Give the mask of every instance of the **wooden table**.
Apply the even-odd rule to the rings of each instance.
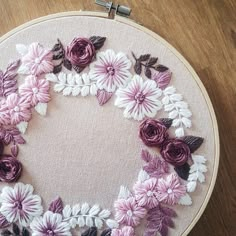
[[[236,49],[236,0],[230,0],[151,0],[147,1],[139,0],[120,0],[118,4],[123,4],[132,8],[132,14],[131,18],[157,33],[164,38],[178,50],[193,66],[206,88],[212,101],[218,121],[221,140],[221,151],[219,171],[218,177],[214,191],[209,203],[203,215],[190,234],[192,236],[219,236],[236,235],[236,179],[236,137]],[[30,20],[45,15],[64,11],[81,10],[92,10],[103,11],[101,7],[95,5],[93,0],[0,0],[0,36],[17,26]]]

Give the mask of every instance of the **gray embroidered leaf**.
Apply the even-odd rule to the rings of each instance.
[[[119,226],[118,222],[114,220],[108,219],[107,221],[106,219],[106,224],[109,228],[113,229],[114,228],[118,228]]]
[[[79,227],[81,227],[81,228],[85,226],[85,221],[83,216],[79,216],[78,219],[77,224],[78,222]]]
[[[86,218],[86,224],[88,227],[92,227],[93,225],[93,221],[92,217],[88,216]]]
[[[120,189],[119,196],[118,194],[118,199],[126,199],[131,196],[131,192],[129,190],[126,186],[121,186]]]
[[[103,226],[103,221],[99,218],[95,218],[95,222],[94,220],[95,226],[99,229],[101,229]]]
[[[54,86],[54,90],[55,92],[59,92],[64,91],[62,90],[66,87],[65,86],[64,84],[55,84]]]
[[[111,214],[111,212],[109,210],[105,209],[101,211],[98,216],[103,219],[104,219],[108,218]]]
[[[68,96],[71,95],[72,91],[73,88],[71,87],[65,87],[67,88],[63,89],[63,94],[64,96]]]
[[[141,169],[138,175],[138,181],[142,183],[143,182],[150,178],[150,177],[146,171],[142,169]]]
[[[25,121],[21,122],[20,123],[16,125],[19,131],[23,134],[26,132],[28,126],[28,122],[23,122]]]
[[[45,116],[47,111],[47,105],[49,104],[45,103],[39,103],[34,107],[38,114],[39,114],[43,116]]]
[[[72,209],[72,215],[75,216],[79,214],[80,210],[80,204],[77,204],[73,206]]]
[[[71,227],[71,228],[75,228],[77,224],[77,222],[75,218],[71,218],[69,222],[69,223]]]
[[[88,212],[90,208],[88,203],[84,203],[83,205],[82,203],[81,209],[81,213],[82,215],[86,215]]]
[[[45,75],[46,80],[47,80],[51,82],[58,82],[57,76],[56,75],[52,73],[49,73]]]
[[[89,214],[90,216],[94,216],[98,214],[100,210],[100,209],[99,205],[94,205],[94,207],[93,205],[89,211]]]
[[[62,213],[64,217],[65,218],[69,218],[71,216],[72,210],[70,206],[71,205],[66,205],[63,210]]]

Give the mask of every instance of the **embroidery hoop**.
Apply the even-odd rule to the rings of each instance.
[[[209,97],[203,85],[198,76],[191,66],[184,58],[181,54],[162,38],[160,36],[144,27],[139,25],[131,20],[123,18],[124,17],[115,16],[115,21],[133,27],[146,33],[155,39],[159,41],[173,52],[178,58],[186,67],[192,75],[196,82],[203,95],[211,116],[212,124],[214,132],[215,150],[214,167],[211,180],[206,197],[199,210],[195,217],[193,219],[191,223],[183,233],[183,235],[187,235],[191,230],[197,222],[205,209],[212,193],[215,184],[217,173],[219,162],[219,139],[218,128],[216,119],[214,111]],[[107,18],[107,13],[89,12],[66,12],[64,13],[60,13],[47,16],[39,18],[24,24],[11,31],[5,35],[0,39],[0,43],[16,33],[28,27],[36,24],[40,22],[45,21],[52,19],[69,16],[90,16],[94,17]]]

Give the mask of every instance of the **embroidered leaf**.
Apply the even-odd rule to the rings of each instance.
[[[17,224],[13,223],[13,225],[12,229],[14,234],[16,235],[20,235],[20,230]]]
[[[82,215],[86,215],[90,208],[88,203],[84,203],[83,205],[82,203],[81,209],[81,213]]]
[[[94,36],[90,37],[89,39],[92,43],[94,46],[95,50],[99,50],[104,44],[106,39],[106,37]]]
[[[63,203],[60,197],[58,197],[50,203],[49,208],[48,210],[54,212],[52,213],[57,213],[62,214],[63,208]]]
[[[173,74],[169,71],[171,70],[167,70],[163,72],[159,72],[155,74],[154,74],[152,79],[155,80],[159,88],[163,90],[164,89],[167,87],[171,80],[171,75]]]
[[[195,152],[201,145],[202,144],[204,139],[201,137],[190,136],[186,136],[182,138],[185,143],[189,146],[191,153]]]
[[[47,111],[47,103],[39,103],[35,106],[35,110],[38,111],[36,112],[43,116],[45,116]]]
[[[7,229],[3,231],[2,230],[1,235],[4,236],[9,236],[14,234],[9,230]]]
[[[55,52],[61,50],[61,44],[59,42],[57,43],[53,46],[52,51]]]
[[[163,90],[164,96],[165,97],[161,100],[164,106],[164,110],[169,113],[169,118],[173,119],[172,126],[176,128],[175,133],[176,137],[183,137],[184,135],[184,127],[186,128],[190,128],[192,124],[191,125],[191,121],[189,118],[192,114],[188,107],[188,104],[184,101],[183,100],[183,96],[180,94],[176,93],[176,89],[172,86],[168,87]]]
[[[85,225],[85,221],[83,216],[79,216],[78,219],[78,224],[80,228],[84,227]]]
[[[57,82],[58,80],[56,75],[52,73],[48,73],[48,75],[47,73],[45,77],[46,79],[47,80],[51,82]]]
[[[11,148],[11,150],[12,156],[17,157],[19,150],[17,145],[13,145]]]
[[[141,183],[150,178],[150,177],[147,173],[147,172],[142,169],[141,169],[138,176],[138,181],[141,182]]]
[[[90,228],[86,230],[86,231],[81,234],[81,236],[97,236],[97,228],[95,227],[90,227]]]
[[[105,229],[101,234],[101,236],[111,236],[111,229]]]
[[[25,121],[21,122],[20,123],[16,125],[19,131],[23,134],[26,132],[28,126],[28,122],[23,122]]]
[[[71,216],[72,210],[70,206],[71,205],[66,205],[63,210],[62,213],[64,217],[65,218],[69,218]]]
[[[68,96],[71,95],[73,88],[71,87],[65,87],[63,90],[63,94],[64,96]]]
[[[98,88],[97,88],[96,84],[92,84],[90,87],[90,94],[93,96],[97,95]]]
[[[103,89],[102,90],[98,89],[100,90],[97,90],[97,94],[96,95],[99,105],[101,106],[108,102],[112,96],[113,94],[112,92],[108,92]]]
[[[73,206],[72,209],[72,215],[75,216],[79,214],[80,210],[80,204],[77,204]]]
[[[93,221],[92,217],[88,216],[86,218],[86,224],[88,227],[92,227],[93,225]]]
[[[22,44],[16,44],[16,49],[18,53],[22,56],[26,55],[28,51],[28,47],[26,45]]]
[[[187,180],[189,175],[190,167],[188,163],[185,163],[185,164],[181,166],[177,166],[174,168],[177,173],[179,177],[185,180]]]
[[[196,188],[197,184],[197,182],[195,181],[191,181],[187,183],[187,192],[194,192]]]
[[[65,68],[71,71],[72,70],[72,66],[71,62],[67,59],[64,59],[63,64]]]
[[[136,61],[135,65],[134,66],[134,70],[136,74],[140,75],[142,71],[141,61],[140,63],[140,61]]]
[[[120,191],[118,197],[118,199],[126,199],[130,197],[131,195],[131,193],[128,188],[124,186],[120,186]]]
[[[17,69],[20,63],[20,60],[18,60],[13,62],[8,65],[6,70],[4,74],[1,70],[0,73],[0,97],[6,97],[10,95],[11,93],[15,93],[17,90],[17,81],[15,78],[17,75],[16,69]]]
[[[5,216],[3,216],[0,212],[0,229],[2,229],[7,227],[11,224],[6,220]]]
[[[119,224],[114,220],[109,219],[107,220],[106,221],[106,225],[111,229],[120,227],[119,226]]]
[[[77,224],[77,222],[76,218],[71,218],[69,221],[69,223],[71,227],[71,228],[75,228]]]
[[[140,61],[147,61],[150,57],[152,55],[148,54],[143,54],[145,55],[141,55],[138,59]]]
[[[99,218],[95,218],[95,222],[94,220],[95,226],[99,229],[101,229],[103,226],[103,221]]]
[[[145,76],[150,79],[151,77],[151,71],[147,66],[145,69]]]
[[[61,72],[62,68],[62,65],[60,64],[56,66],[54,66],[53,71],[54,74],[56,74],[60,72]]]
[[[165,118],[160,118],[162,119],[158,119],[167,127],[165,128],[170,128],[171,124],[172,126],[173,119]]]
[[[167,236],[168,234],[168,229],[169,227],[173,228],[174,227],[174,223],[172,219],[174,217],[176,217],[176,214],[174,210],[167,207],[165,207],[160,204],[159,205],[159,206],[148,211],[147,220],[147,224],[144,236],[156,235],[159,232],[161,236]]]
[[[190,196],[188,195],[190,194],[185,194],[187,195],[182,196],[179,201],[178,204],[182,205],[186,205],[187,206],[192,205],[192,200]]]
[[[141,154],[141,158],[146,162],[150,162],[152,160],[152,156],[147,150],[143,149],[142,148]]]
[[[160,65],[157,65],[155,69],[160,72],[163,72],[169,69],[169,68],[163,65],[159,64]]]
[[[158,178],[169,172],[169,166],[167,162],[163,160],[162,161],[159,157],[151,155],[148,151],[144,150],[142,150],[141,156],[144,161],[146,161],[146,165],[145,163],[143,167],[144,172],[145,170],[149,176],[154,177],[158,177]]]
[[[98,214],[100,210],[100,209],[99,205],[94,205],[94,207],[93,205],[89,211],[89,214],[90,216],[94,216]]]
[[[64,57],[64,53],[65,52],[61,51],[56,53],[53,55],[53,60],[57,60],[65,58]]]
[[[147,66],[153,66],[155,63],[156,65],[156,63],[158,59],[157,57],[151,57],[147,62]]]
[[[99,216],[99,217],[104,219],[109,217],[111,214],[112,213],[108,210],[105,209],[101,211],[98,216]]]
[[[20,131],[15,127],[10,128],[6,129],[2,127],[0,127],[0,140],[2,140],[3,141],[5,145],[9,145],[12,141],[13,144],[24,144],[25,142],[25,141],[21,135]]]
[[[30,234],[28,230],[24,227],[23,227],[21,236],[30,236]]]

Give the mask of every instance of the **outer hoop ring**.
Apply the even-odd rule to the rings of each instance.
[[[211,101],[207,92],[203,84],[198,76],[192,67],[186,59],[171,45],[164,39],[157,34],[146,28],[140,25],[129,19],[119,16],[115,16],[114,20],[123,24],[128,25],[132,27],[142,31],[146,33],[150,36],[159,41],[164,45],[177,56],[179,60],[183,63],[192,75],[203,95],[209,110],[212,122],[214,133],[215,151],[215,155],[213,172],[209,188],[208,189],[206,197],[199,210],[189,226],[185,230],[182,235],[187,236],[192,229],[198,221],[203,213],[208,203],[214,188],[217,176],[218,171],[220,150],[218,125],[216,117]],[[12,30],[1,37],[0,38],[0,43],[12,36],[23,29],[24,29],[41,22],[46,21],[57,18],[67,17],[74,16],[87,16],[94,17],[107,18],[107,14],[102,12],[78,11],[71,11],[69,12],[65,12],[53,14],[35,19],[21,25]]]

